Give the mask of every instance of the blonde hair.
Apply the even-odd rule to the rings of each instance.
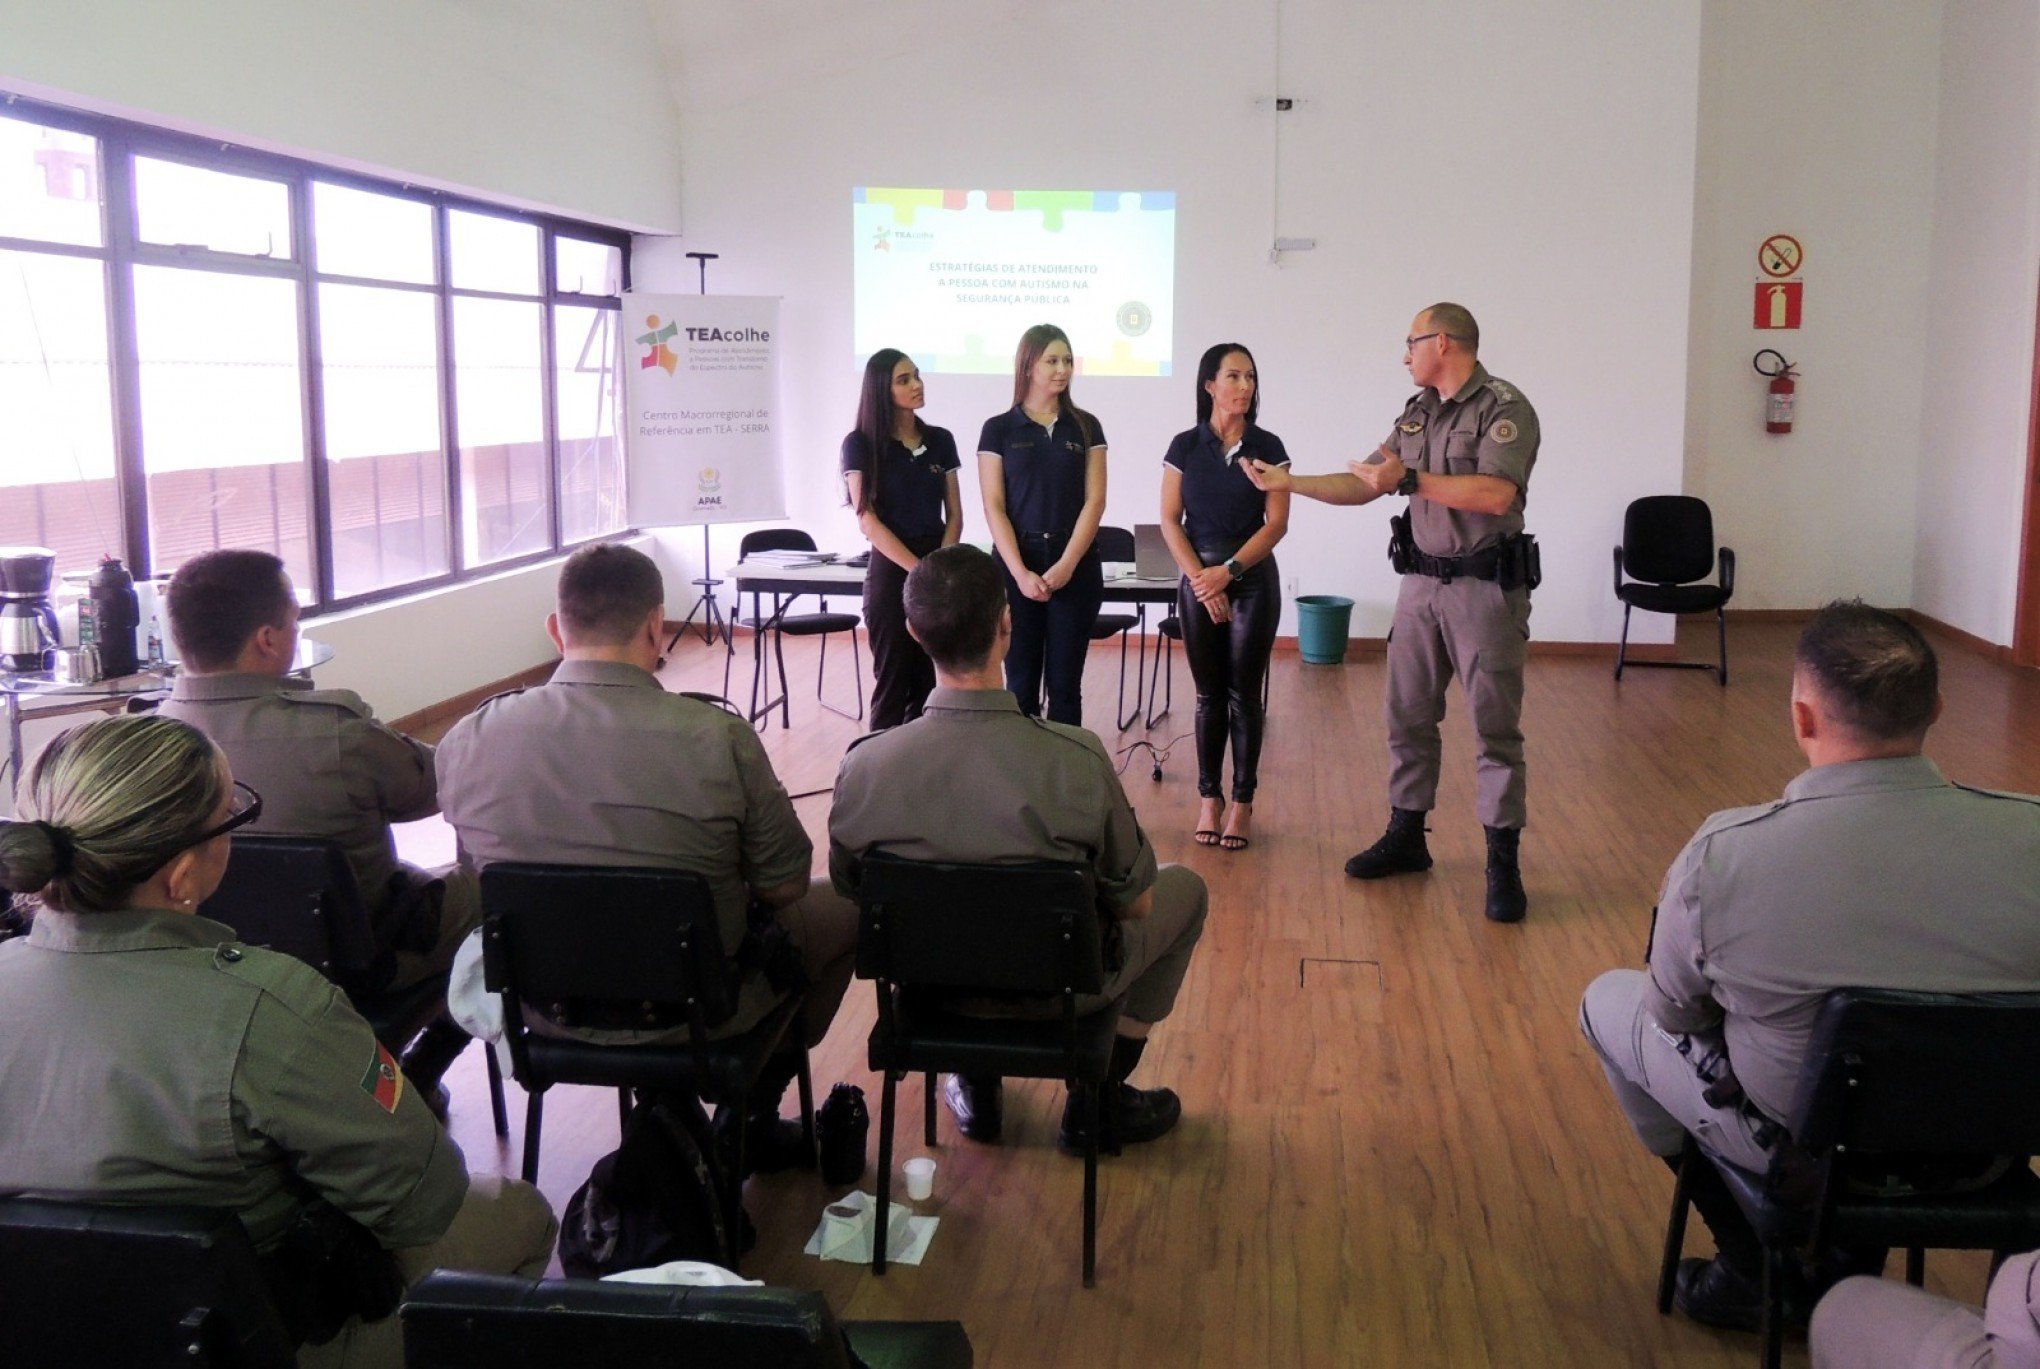
[[[151,715],[126,715],[90,722],[63,733],[41,752],[25,774],[16,805],[22,820],[0,823],[0,887],[43,907],[71,913],[107,912],[123,907],[131,892],[199,838],[225,795],[216,747],[202,734],[183,722]]]

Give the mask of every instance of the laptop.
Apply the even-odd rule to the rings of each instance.
[[[1145,579],[1174,579],[1179,574],[1159,524],[1136,524],[1134,529],[1135,545],[1135,576]]]

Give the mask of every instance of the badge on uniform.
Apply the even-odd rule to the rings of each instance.
[[[1423,421],[1405,421],[1398,424],[1399,431],[1407,435],[1414,435],[1419,433],[1424,429]]]
[[[403,1091],[403,1076],[396,1060],[385,1046],[378,1041],[374,1055],[361,1081],[362,1091],[369,1094],[385,1111],[393,1114],[396,1110]]]
[[[1489,430],[1491,438],[1498,444],[1506,444],[1515,440],[1518,435],[1518,427],[1512,420],[1502,419],[1494,423]]]

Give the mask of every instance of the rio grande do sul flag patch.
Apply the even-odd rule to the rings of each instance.
[[[361,1080],[360,1087],[388,1112],[394,1113],[403,1092],[403,1076],[395,1059],[386,1047],[377,1042],[375,1054]]]

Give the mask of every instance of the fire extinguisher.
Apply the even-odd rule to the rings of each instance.
[[[1793,365],[1774,349],[1762,349],[1753,357],[1753,367],[1758,374],[1769,378],[1765,418],[1765,431],[1772,434],[1788,434],[1792,432],[1797,373]],[[1775,359],[1767,368],[1766,358]]]

